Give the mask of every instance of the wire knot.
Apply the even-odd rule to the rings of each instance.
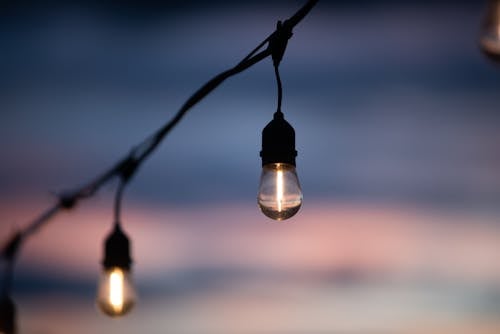
[[[119,174],[121,178],[124,183],[127,183],[135,173],[139,165],[139,161],[135,158],[131,156],[130,156],[124,160],[121,165],[119,170]]]
[[[71,193],[72,194],[63,194],[59,196],[59,203],[62,208],[67,209],[71,209],[75,206],[77,199],[75,194]]]
[[[278,66],[282,59],[286,49],[288,40],[292,37],[293,33],[292,32],[292,26],[288,23],[288,19],[285,22],[279,21],[278,20],[276,30],[271,36],[269,42],[269,46],[271,53],[273,61],[274,66]]]

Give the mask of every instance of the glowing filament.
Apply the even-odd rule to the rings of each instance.
[[[283,171],[280,169],[278,169],[277,174],[276,192],[277,204],[278,208],[278,212],[281,212],[282,210],[282,204],[284,191],[283,182]]]
[[[266,216],[272,219],[280,221],[290,218],[299,210],[302,202],[302,194],[295,170],[295,166],[284,163],[271,163],[263,166],[259,187],[258,200],[259,207]]]
[[[121,312],[123,308],[124,300],[124,276],[122,271],[118,269],[114,269],[110,275],[110,281],[109,297],[109,301],[115,312]]]

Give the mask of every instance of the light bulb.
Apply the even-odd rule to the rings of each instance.
[[[133,308],[136,299],[136,295],[131,278],[131,265],[132,261],[130,255],[130,243],[128,238],[122,230],[119,223],[116,223],[114,229],[106,239],[104,246],[105,253],[103,261],[103,272],[98,286],[97,299],[97,305],[105,314],[114,317],[125,315]]]
[[[260,153],[262,160],[262,172],[259,187],[258,198],[258,204],[262,212],[269,218],[280,221],[287,219],[295,215],[301,207],[302,201],[302,194],[298,179],[296,172],[296,160],[297,152],[295,149],[295,132],[292,126],[285,120],[282,112],[279,110],[273,115],[273,120],[266,125],[262,132],[262,149]]]
[[[258,203],[261,210],[266,216],[272,219],[280,221],[287,219],[295,215],[300,209],[302,202],[302,194],[297,175],[295,166],[284,163],[271,163],[263,166],[258,195]]]
[[[98,290],[97,303],[100,309],[106,314],[113,317],[124,315],[131,310],[135,303],[135,293],[131,279],[131,275],[129,271],[119,267],[113,267],[103,271]]]
[[[482,50],[487,56],[496,61],[500,61],[500,0],[490,0],[486,13],[482,26],[479,43]]]

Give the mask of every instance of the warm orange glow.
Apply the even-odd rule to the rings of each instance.
[[[109,283],[110,281],[109,296],[109,303],[116,313],[121,313],[123,309],[124,299],[124,277],[123,272],[120,268],[115,268],[110,274],[110,278]]]
[[[276,187],[277,207],[278,205],[278,212],[281,212],[282,210],[282,205],[284,189],[283,182],[283,172],[278,165]]]
[[[283,163],[273,163],[263,166],[259,187],[259,191],[257,200],[262,213],[273,220],[282,221],[292,217],[298,212],[302,203],[302,194],[294,165]]]
[[[114,267],[104,271],[98,287],[97,300],[97,304],[101,311],[105,314],[112,317],[116,317],[125,315],[132,309],[135,304],[135,300],[136,296],[134,287],[131,281],[131,273],[126,269],[118,267]]]

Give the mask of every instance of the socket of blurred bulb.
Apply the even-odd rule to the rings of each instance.
[[[17,334],[16,325],[16,309],[14,303],[10,297],[6,294],[0,298],[0,334]]]
[[[262,158],[262,164],[263,168],[260,180],[258,196],[258,204],[262,212],[268,217],[274,220],[281,221],[293,217],[299,210],[302,203],[302,193],[296,171],[296,164],[295,159],[297,155],[295,148],[295,132],[293,128],[285,119],[280,110],[274,114],[273,120],[266,125],[262,132],[262,150],[260,154]]]

